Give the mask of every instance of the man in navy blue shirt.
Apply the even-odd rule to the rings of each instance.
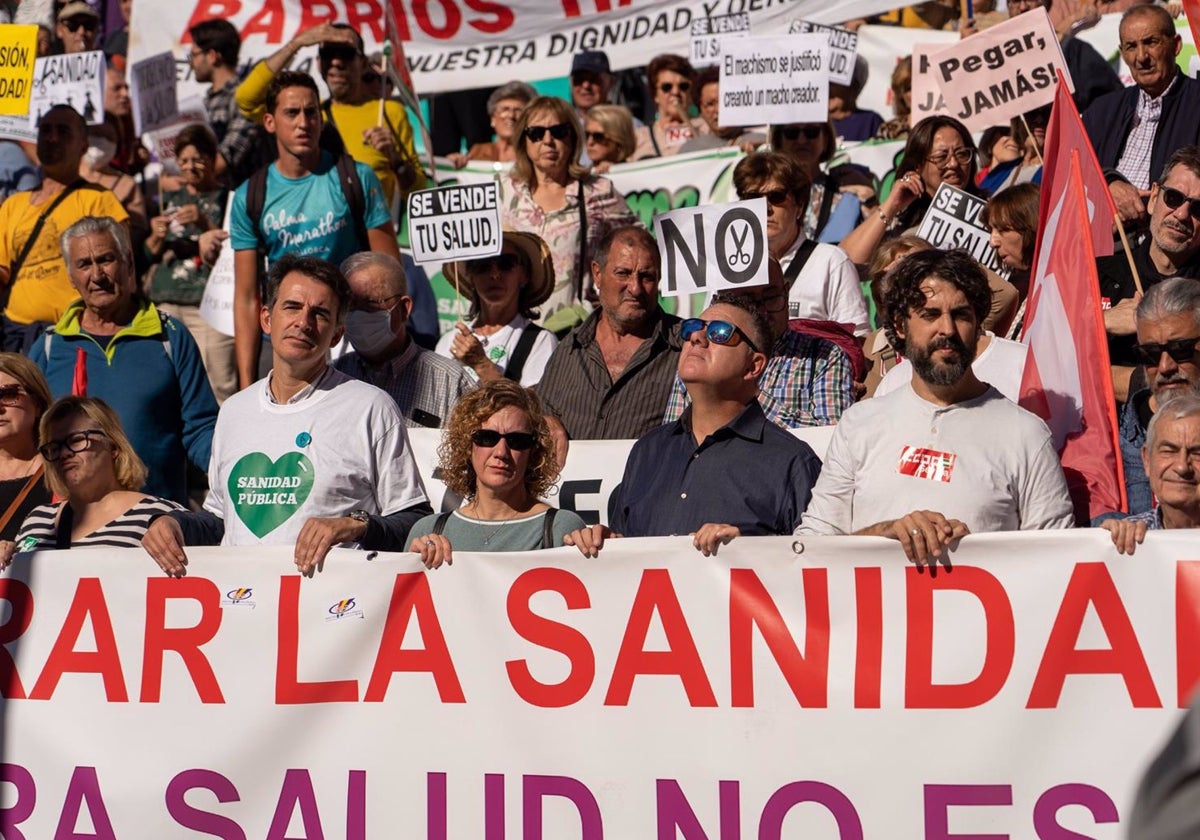
[[[710,306],[700,318],[682,322],[683,345],[677,369],[692,401],[679,420],[662,425],[640,438],[630,451],[621,485],[616,489],[610,507],[610,526],[596,525],[566,535],[565,544],[576,545],[585,556],[595,557],[608,536],[659,536],[691,534],[696,548],[707,556],[739,535],[789,534],[808,504],[821,464],[810,447],[766,419],[758,402],[759,380],[766,366],[771,346],[769,326],[753,302],[732,296]]]

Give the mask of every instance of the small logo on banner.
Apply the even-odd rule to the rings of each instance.
[[[325,618],[326,622],[338,621],[344,619],[353,618],[364,619],[364,614],[362,610],[356,608],[356,602],[355,598],[351,597],[340,600],[329,607],[327,611],[330,614]]]
[[[911,446],[906,446],[902,449],[897,470],[900,474],[933,481],[950,482],[954,465],[956,460],[956,455],[935,450]]]
[[[253,594],[252,588],[248,587],[237,587],[226,592],[225,596],[221,602],[221,607],[247,607],[251,609],[256,608],[256,602],[252,600]]]

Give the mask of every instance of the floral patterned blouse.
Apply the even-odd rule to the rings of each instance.
[[[548,213],[534,201],[531,190],[525,183],[515,181],[510,172],[500,179],[501,191],[502,223],[506,228],[537,234],[546,242],[551,252],[555,271],[555,286],[550,298],[539,307],[543,320],[558,309],[581,302],[575,295],[576,279],[580,269],[580,186],[581,182],[587,228],[586,242],[589,252],[609,230],[621,226],[641,223],[608,178],[594,176],[568,187],[564,207]],[[592,287],[590,272],[590,255],[584,255],[583,297],[587,297]]]

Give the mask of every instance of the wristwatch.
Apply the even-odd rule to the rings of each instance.
[[[367,511],[360,509],[354,510],[347,514],[348,517],[364,524],[369,523],[370,515]]]

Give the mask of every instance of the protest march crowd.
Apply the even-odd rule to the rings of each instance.
[[[570,100],[540,94],[523,78],[490,89],[438,94],[431,112],[432,150],[460,169],[475,161],[497,163],[502,241],[499,255],[448,260],[441,271],[461,297],[465,317],[441,335],[429,275],[399,246],[408,196],[433,186],[393,77],[349,24],[328,22],[304,30],[252,68],[239,65],[240,31],[226,18],[195,21],[184,39],[208,117],[175,135],[172,161],[156,161],[135,130],[127,64],[128,25],[99,38],[101,15],[84,1],[8,8],[10,21],[39,25],[38,55],[105,52],[103,115],[59,103],[39,114],[35,142],[0,140],[0,277],[5,287],[0,379],[0,564],[21,552],[89,546],[142,546],[167,575],[186,575],[190,545],[294,544],[296,568],[311,575],[334,546],[417,553],[430,570],[452,562],[454,551],[524,551],[567,545],[594,559],[614,537],[688,535],[705,556],[740,536],[865,535],[892,538],[912,564],[937,567],[968,533],[1104,527],[1120,554],[1134,554],[1149,529],[1200,528],[1200,85],[1178,67],[1177,6],[1115,0],[1102,10],[1120,14],[1118,52],[1133,81],[1125,87],[1110,61],[1078,37],[1096,6],[1057,19],[1064,86],[1011,118],[986,127],[953,106],[920,118],[913,101],[914,61],[905,56],[889,79],[870,79],[860,58],[849,84],[829,82],[827,119],[755,127],[721,122],[721,71],[664,53],[640,70],[615,72],[603,50],[577,51],[570,67]],[[743,151],[732,178],[738,200],[764,199],[768,282],[712,294],[697,317],[675,317],[660,299],[664,252],[608,176],[621,163],[726,147]],[[635,439],[603,525],[547,503],[574,440]],[[1046,15],[1052,0],[1009,0],[1005,13],[976,2],[972,20],[937,1],[892,14],[901,24],[959,28],[965,45],[1024,15]],[[930,222],[946,194],[979,209],[988,251],[952,248]],[[417,468],[407,429],[441,428],[439,477],[460,504],[435,512]],[[200,316],[206,285],[223,250],[232,251],[232,336]],[[892,178],[855,163],[829,164],[843,142],[904,140]],[[1058,415],[1073,398],[1045,384],[1065,364],[1076,387],[1101,395],[1064,435]],[[867,84],[889,88],[894,114],[886,117],[856,104]],[[1067,226],[1080,183],[1101,220]],[[1070,337],[1090,305],[1101,328],[1091,349]],[[795,430],[836,426],[821,458]],[[327,96],[292,59],[312,46]],[[1100,433],[1080,462],[1064,455],[1083,430]],[[1086,260],[1062,256],[1087,239]],[[1059,340],[1038,356],[1036,336]]]

